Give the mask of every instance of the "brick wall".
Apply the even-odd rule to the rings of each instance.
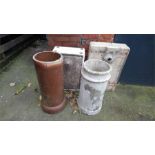
[[[114,36],[114,34],[48,34],[47,37],[48,41],[48,45],[52,48],[54,46],[60,46],[77,47],[81,47],[85,48],[86,52],[86,57],[88,53],[89,45],[90,41],[98,41],[109,42],[113,42]]]

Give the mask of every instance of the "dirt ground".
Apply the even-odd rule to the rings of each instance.
[[[32,58],[33,54],[40,51],[48,49],[46,41],[37,41],[25,49],[6,66],[0,74],[0,120],[3,121],[50,121],[76,121],[80,120],[97,121],[105,120],[109,121],[118,120],[138,120],[155,120],[155,87],[149,87],[130,85],[123,85],[119,84],[114,92],[107,92],[106,91],[102,109],[100,113],[94,116],[89,116],[79,113],[76,109],[76,105],[69,99],[65,108],[62,112],[55,114],[47,114],[42,111],[40,107],[40,95],[39,88],[33,63]],[[68,94],[65,91],[66,98]],[[76,97],[79,95],[76,93]]]

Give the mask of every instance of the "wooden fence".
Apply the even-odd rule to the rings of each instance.
[[[29,34],[24,34],[26,35],[22,34],[0,34],[0,67],[4,65],[3,64],[7,62],[11,57],[21,50],[26,47],[33,41],[34,41],[35,37],[35,35]]]

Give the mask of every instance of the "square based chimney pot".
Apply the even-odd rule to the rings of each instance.
[[[70,47],[59,46],[55,46],[52,51],[55,51],[62,54],[63,55],[64,63],[64,89],[71,89],[76,90],[80,88],[81,69],[85,58],[85,50],[84,48]]]

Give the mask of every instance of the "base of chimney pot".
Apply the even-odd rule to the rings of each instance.
[[[43,104],[41,104],[42,110],[47,113],[52,114],[57,113],[61,111],[65,108],[66,103],[64,102],[66,101],[65,98],[64,99],[61,103],[61,104],[58,105],[53,107],[47,106]]]

